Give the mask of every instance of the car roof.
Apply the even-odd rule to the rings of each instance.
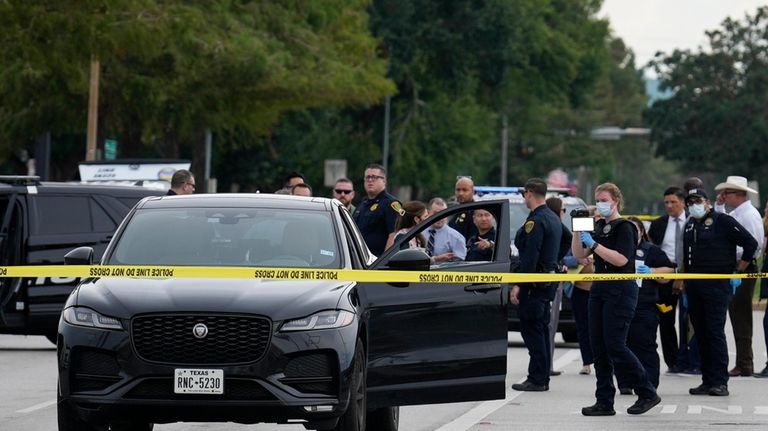
[[[0,178],[0,192],[4,191],[23,192],[31,194],[60,193],[96,193],[120,196],[149,196],[158,194],[158,190],[154,190],[138,186],[95,184],[87,184],[72,182],[43,182],[33,179],[22,178],[17,180]]]
[[[140,205],[140,209],[159,208],[179,208],[202,207],[206,208],[225,207],[273,207],[322,211],[328,211],[335,205],[342,205],[337,201],[332,199],[319,197],[308,197],[263,193],[218,193],[216,194],[202,194],[161,196],[148,198]]]

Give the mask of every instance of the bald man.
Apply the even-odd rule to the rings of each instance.
[[[449,226],[459,232],[467,240],[478,235],[478,230],[473,220],[473,211],[469,210],[457,214],[449,223]],[[455,187],[455,199],[458,204],[468,203],[474,201],[474,183],[470,177],[458,177]]]

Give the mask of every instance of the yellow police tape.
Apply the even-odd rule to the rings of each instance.
[[[531,282],[590,281],[652,279],[656,280],[671,279],[710,279],[755,278],[768,277],[767,273],[731,274],[696,274],[692,273],[678,274],[573,274],[531,273],[492,273],[484,272],[432,270],[428,271],[364,270],[345,270],[294,268],[217,267],[102,265],[35,265],[30,266],[10,266],[0,267],[0,277],[38,277],[78,278],[99,277],[128,278],[201,278],[232,279],[296,280],[329,280],[370,282],[455,283],[506,283],[513,284]]]

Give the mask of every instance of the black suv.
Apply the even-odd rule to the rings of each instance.
[[[40,182],[38,177],[24,176],[0,176],[0,266],[64,264],[64,254],[79,246],[92,246],[97,256],[102,254],[117,227],[133,206],[143,197],[163,194],[163,192],[134,186],[109,186],[66,183]],[[0,333],[35,335],[44,335],[55,344],[59,316],[66,298],[80,280],[75,278],[38,277],[34,278],[0,278]]]

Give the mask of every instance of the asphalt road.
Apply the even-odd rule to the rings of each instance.
[[[407,407],[401,409],[400,429],[408,431],[437,431],[550,430],[675,430],[768,430],[768,380],[743,377],[730,379],[730,397],[695,397],[688,395],[687,389],[700,383],[698,376],[662,374],[659,392],[663,402],[643,416],[629,416],[624,410],[635,401],[635,396],[617,396],[615,417],[587,418],[580,415],[580,408],[593,403],[594,376],[577,375],[581,365],[577,345],[561,343],[556,344],[555,367],[564,371],[563,375],[552,378],[549,393],[522,393],[509,390],[505,400],[483,402]],[[56,431],[55,389],[56,385],[55,349],[45,338],[4,335],[0,337],[0,431]],[[253,425],[186,423],[155,426],[157,431],[208,430],[298,431],[305,429],[299,425]],[[525,378],[528,356],[518,333],[510,333],[508,357],[508,386]],[[761,369],[766,361],[766,348],[763,341],[762,322],[763,312],[754,312],[755,332],[754,344],[756,368]],[[733,340],[730,336],[731,366],[734,359]]]

